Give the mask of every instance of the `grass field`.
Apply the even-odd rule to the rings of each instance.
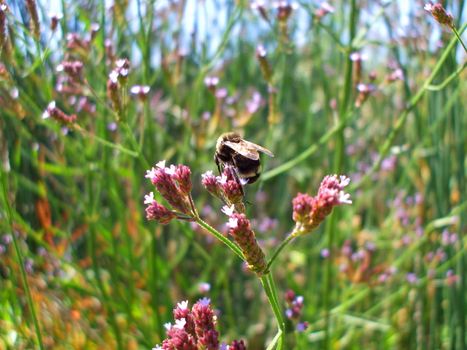
[[[466,227],[467,223],[466,152],[467,148],[465,0],[443,1],[444,6],[415,1],[306,1],[288,2],[115,0],[85,1],[0,0],[0,157],[1,161],[0,240],[0,349],[246,349],[372,349],[467,350]],[[245,139],[269,149],[275,157],[261,156],[262,174],[254,184],[240,185],[241,170],[226,166],[222,177],[214,160],[218,136],[234,129]]]

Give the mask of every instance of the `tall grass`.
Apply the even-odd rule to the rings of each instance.
[[[247,2],[191,1],[170,4],[154,1],[95,1],[64,1],[52,9],[47,1],[26,1],[38,10],[37,25],[24,1],[8,1],[0,14],[0,150],[3,191],[0,212],[0,348],[150,349],[166,337],[164,324],[172,320],[172,308],[181,300],[195,301],[206,295],[217,309],[222,340],[245,339],[249,349],[262,349],[276,343],[277,319],[284,318],[283,349],[466,349],[466,168],[465,1],[444,1],[444,5],[454,18],[454,30],[435,21],[420,2],[397,2],[333,1],[334,12],[320,16],[319,2],[300,1],[287,19],[281,22],[272,6],[266,6],[267,20]],[[269,274],[260,281],[243,267],[240,259],[212,236],[188,222],[174,221],[165,226],[145,220],[143,197],[150,189],[144,172],[161,160],[190,165],[194,182],[193,197],[208,230],[225,232],[226,217],[200,184],[202,172],[217,169],[213,159],[217,136],[233,129],[242,131],[247,139],[273,150],[275,158],[263,160],[263,172],[257,184],[246,186],[247,214],[269,259],[293,228],[291,199],[299,192],[315,193],[324,174],[339,173],[350,175],[353,204],[336,210],[316,232],[285,243],[271,268],[275,280]],[[306,331],[295,331],[296,321],[286,318],[284,294],[289,288],[305,299],[300,321],[309,322]],[[131,61],[127,80],[119,82],[116,105],[108,91],[109,75],[121,57]],[[76,122],[64,124],[42,115],[52,101],[69,116],[76,114]],[[71,84],[69,75],[57,69],[63,61],[81,61],[83,70]],[[255,50],[264,44],[272,75],[267,76]],[[133,96],[129,91],[133,85],[149,85],[148,96]],[[208,89],[206,77],[219,77],[218,85]],[[62,13],[54,30],[50,12]],[[366,59],[359,60],[353,53],[361,53]],[[209,292],[199,284],[209,283]]]

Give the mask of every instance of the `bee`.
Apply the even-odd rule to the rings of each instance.
[[[214,159],[221,174],[225,167],[229,167],[233,169],[238,181],[243,185],[253,183],[260,177],[260,160],[259,151],[271,157],[275,156],[270,150],[251,142],[244,140],[237,132],[229,132],[221,135],[218,139],[216,145],[216,151],[214,157]]]

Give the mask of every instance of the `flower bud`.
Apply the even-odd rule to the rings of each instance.
[[[264,273],[266,269],[265,255],[259,246],[256,240],[254,231],[252,230],[250,222],[244,214],[233,213],[230,217],[227,225],[229,226],[229,233],[240,247],[244,255],[250,269],[260,275]]]
[[[436,3],[436,4],[427,3],[424,7],[425,10],[431,13],[435,20],[441,24],[444,25],[451,27],[453,26],[453,19],[452,15],[448,13],[441,3]]]
[[[71,124],[75,122],[77,118],[76,114],[68,115],[56,106],[56,101],[51,101],[53,102],[50,102],[42,116],[43,119],[46,119],[50,117],[62,123],[67,124]]]

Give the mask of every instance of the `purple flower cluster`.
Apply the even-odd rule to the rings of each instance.
[[[243,190],[242,186],[236,178],[234,171],[231,167],[225,167],[222,176],[215,176],[211,170],[202,175],[202,183],[209,193],[220,199],[229,206],[234,205],[236,210],[242,212],[244,211],[243,198]]]
[[[196,215],[193,203],[191,197],[192,182],[191,181],[191,171],[189,167],[180,164],[176,166],[174,165],[166,166],[165,161],[161,161],[154,167],[147,171],[145,178],[148,178],[162,196],[175,210],[170,210],[155,200],[153,191],[145,196],[144,202],[147,206],[146,213],[148,220],[155,220],[163,224],[167,224],[174,218],[184,219],[186,220],[191,219]]]
[[[351,204],[352,202],[349,194],[344,192],[344,188],[349,184],[350,179],[345,176],[329,175],[322,180],[317,196],[313,197],[307,194],[300,193],[292,200],[293,208],[293,220],[297,223],[293,234],[296,236],[299,235],[304,234],[316,228],[324,220],[326,216],[330,214],[334,206],[345,204]]]
[[[285,300],[287,308],[286,307],[285,313],[286,317],[294,323],[298,332],[304,332],[308,327],[308,322],[304,321],[300,321],[302,316],[302,312],[304,305],[304,300],[303,296],[297,296],[293,290],[290,289],[285,292]]]
[[[229,345],[219,343],[219,333],[216,329],[217,318],[212,309],[209,299],[203,298],[193,305],[190,311],[187,300],[177,304],[177,306],[173,311],[175,323],[173,324],[169,323],[165,324],[167,331],[167,338],[163,341],[161,345],[157,345],[153,350],[196,350],[200,349],[211,350],[246,350],[246,347],[242,341],[234,341]]]

